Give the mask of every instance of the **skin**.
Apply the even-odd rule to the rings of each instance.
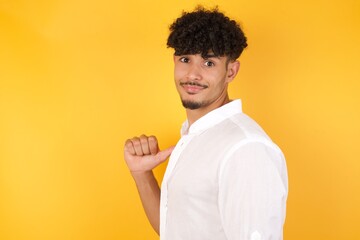
[[[229,102],[228,90],[228,84],[234,79],[238,72],[240,65],[238,61],[230,61],[225,57],[217,57],[209,53],[207,57],[203,58],[200,54],[194,54],[174,56],[174,72],[175,84],[178,92],[183,103],[186,102],[191,105],[197,105],[196,109],[186,108],[187,118],[190,126],[197,120],[209,112]],[[160,216],[160,189],[152,170],[157,166],[165,161],[170,155],[174,148],[172,147],[160,151],[156,137],[152,136],[141,135],[140,137],[135,137],[126,140],[124,148],[124,157],[130,171],[135,181],[146,214],[154,230],[159,234]]]
[[[154,230],[159,234],[160,214],[160,189],[152,170],[154,168],[166,160],[170,155],[173,149],[173,146],[163,151],[160,151],[156,137],[152,136],[141,135],[140,137],[136,137],[126,140],[124,150],[124,157],[130,171],[134,179],[146,214]]]
[[[174,74],[176,87],[182,101],[197,103],[200,107],[196,109],[192,109],[186,108],[186,112],[189,125],[192,125],[195,121],[211,111],[229,102],[228,90],[228,84],[234,79],[238,72],[240,64],[238,61],[228,61],[226,57],[216,57],[210,53],[206,58],[202,58],[201,54],[189,55],[174,56]]]

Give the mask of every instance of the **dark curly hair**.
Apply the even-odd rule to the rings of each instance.
[[[170,30],[170,34],[167,41],[167,46],[175,49],[175,55],[201,54],[204,59],[211,52],[216,56],[226,56],[230,60],[236,60],[247,46],[246,38],[239,25],[235,21],[230,19],[221,12],[220,13],[217,7],[211,10],[207,10],[201,6],[197,6],[193,12],[183,12],[182,16],[175,20],[169,28]]]

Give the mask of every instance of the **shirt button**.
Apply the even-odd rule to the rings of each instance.
[[[256,231],[252,233],[251,236],[251,240],[261,240],[261,234],[257,231]]]

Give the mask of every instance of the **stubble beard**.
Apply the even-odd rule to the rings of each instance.
[[[186,100],[182,98],[181,93],[180,96],[182,103],[183,107],[187,109],[194,110],[198,109],[207,105],[207,103],[203,101]],[[185,82],[180,82],[179,86],[188,85],[192,85],[201,87],[205,89],[209,87],[208,86],[203,84],[201,84],[195,81],[189,81]]]
[[[182,104],[184,108],[192,110],[195,110],[200,108],[206,106],[206,103],[202,102],[198,102],[187,100],[183,100],[182,98]]]

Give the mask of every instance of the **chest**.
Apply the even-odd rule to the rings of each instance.
[[[226,145],[214,138],[210,139],[205,136],[198,136],[190,140],[186,147],[179,156],[176,164],[168,181],[168,197],[181,202],[178,204],[183,204],[183,201],[194,200],[200,202],[207,202],[216,201],[218,190],[218,179],[219,169],[227,149]]]
[[[173,167],[168,173],[168,178],[166,183],[168,191],[168,198],[176,202],[184,203],[180,201],[195,200],[201,202],[217,201],[218,190],[219,186],[219,177],[220,169],[229,150],[239,141],[245,137],[244,133],[235,125],[228,121],[222,123],[198,135],[192,136],[187,136],[179,141],[180,151],[176,151],[176,159],[170,159],[174,161]]]

